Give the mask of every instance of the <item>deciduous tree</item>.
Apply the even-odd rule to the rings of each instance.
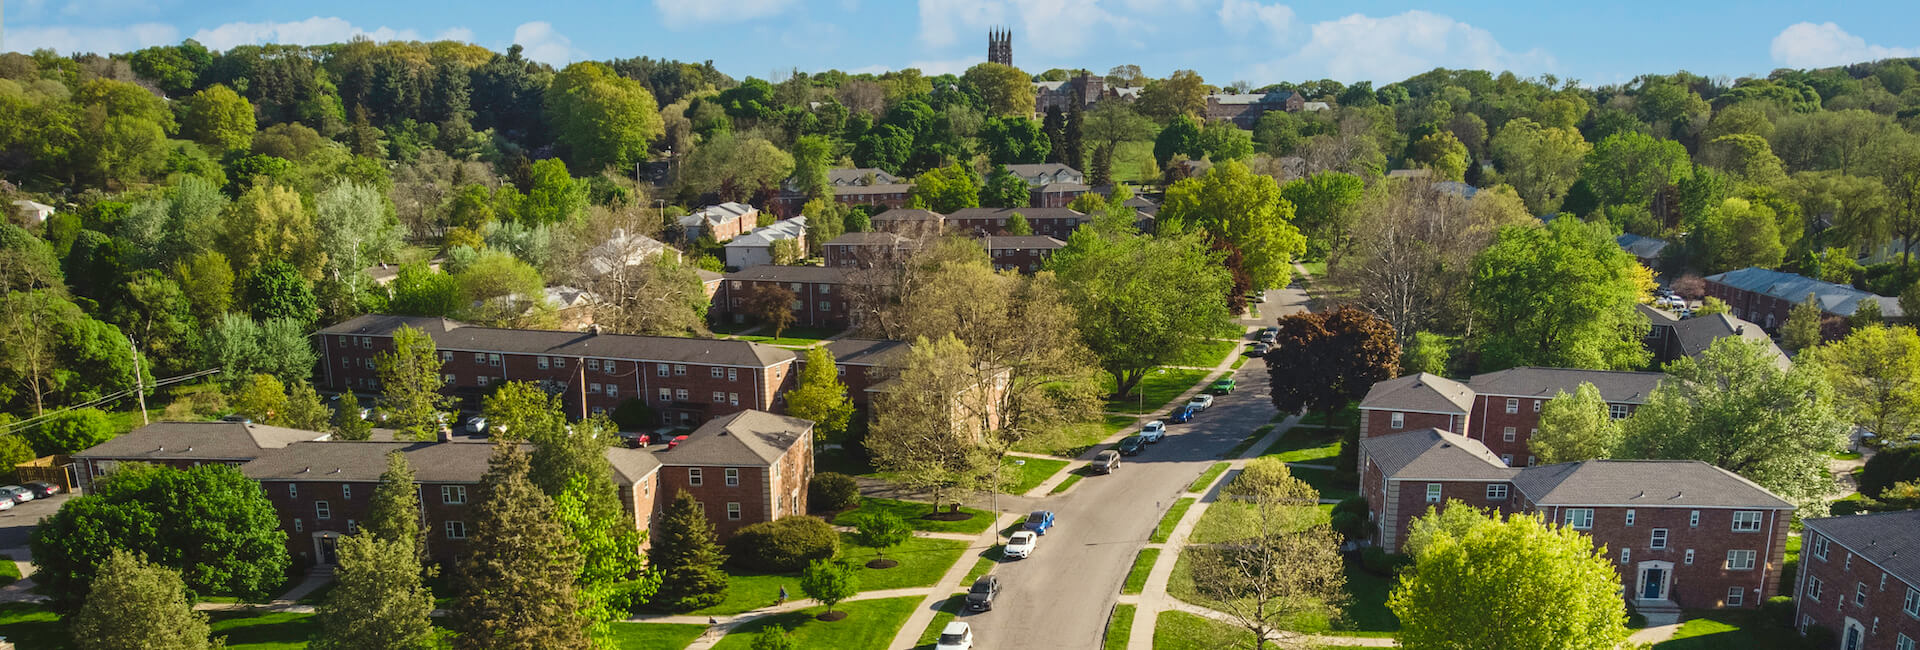
[[[802,575],[800,585],[802,592],[826,606],[826,611],[817,618],[830,621],[844,618],[847,614],[833,612],[834,605],[858,592],[858,576],[848,567],[832,560],[816,560],[811,562]]]
[[[1267,357],[1268,372],[1272,380],[1272,401],[1282,413],[1291,413],[1317,409],[1326,413],[1330,423],[1334,412],[1364,395],[1374,383],[1393,378],[1399,367],[1401,350],[1391,324],[1350,306],[1331,312],[1302,312],[1279,318],[1275,353]]]
[[[974,65],[962,74],[962,80],[978,92],[991,115],[1024,117],[1033,115],[1035,102],[1034,92],[1029,75],[1012,66],[989,62]]]
[[[1068,303],[1074,307],[1081,338],[1099,360],[1100,366],[1116,378],[1116,397],[1129,397],[1137,384],[1154,366],[1169,364],[1195,346],[1202,345],[1229,323],[1225,295],[1233,279],[1215,262],[1201,234],[1153,237],[1127,232],[1103,233],[1084,227],[1070,236],[1068,245],[1051,256],[1048,266],[1064,284]]]
[[[772,327],[776,339],[797,319],[793,305],[796,300],[794,294],[783,286],[767,283],[758,283],[746,292],[742,299],[741,311]]]
[[[1781,347],[1790,352],[1797,352],[1814,347],[1822,341],[1821,326],[1823,311],[1817,298],[1811,292],[1805,299],[1790,309],[1788,317],[1781,329]]]
[[[254,134],[257,128],[252,104],[224,85],[214,84],[188,97],[178,106],[181,135],[197,142],[219,153],[250,150]]]
[[[875,549],[878,558],[869,564],[869,568],[885,568],[897,565],[897,562],[884,560],[884,552],[905,542],[912,535],[912,529],[901,519],[890,512],[880,511],[861,517],[857,522],[854,540],[860,545]]]
[[[977,400],[981,386],[968,361],[972,354],[967,345],[950,333],[933,341],[922,338],[915,340],[898,378],[897,389],[875,395],[873,421],[866,445],[877,467],[896,473],[903,487],[930,492],[936,508],[951,492],[970,490],[983,484],[993,462],[980,442],[982,432],[976,410],[967,409],[967,400]]]
[[[979,204],[986,207],[1013,208],[1026,207],[1030,200],[1030,186],[1026,180],[1011,172],[1004,166],[996,167],[980,190]]]
[[[210,640],[210,628],[206,614],[194,611],[179,572],[145,561],[144,556],[115,548],[100,565],[99,574],[85,603],[73,616],[70,623],[74,642],[80,648],[140,648],[156,650],[199,650],[224,645]]]
[[[1803,358],[1816,362],[1833,390],[1840,411],[1849,415],[1853,423],[1870,431],[1883,440],[1903,440],[1916,431],[1915,426],[1920,423],[1920,337],[1912,328],[1904,326],[1872,325],[1856,329],[1844,339],[1804,351]]]
[[[1290,279],[1290,261],[1305,252],[1305,240],[1293,223],[1294,207],[1282,198],[1279,187],[1272,177],[1254,174],[1239,161],[1228,161],[1214,166],[1204,177],[1184,180],[1169,188],[1157,218],[1158,228],[1169,233],[1190,229],[1201,230],[1231,243],[1244,254],[1245,268],[1257,288],[1285,287]]]
[[[1303,527],[1298,524],[1317,503],[1318,493],[1286,471],[1284,463],[1254,463],[1225,490],[1252,507],[1250,536],[1204,548],[1195,546],[1192,573],[1195,588],[1208,602],[1254,636],[1256,649],[1265,647],[1266,639],[1292,619],[1303,616],[1338,618],[1346,600],[1345,579],[1338,550],[1339,538],[1325,523],[1314,523]]]
[[[796,387],[786,394],[788,415],[814,421],[815,430],[823,440],[835,440],[845,432],[855,408],[848,398],[846,385],[840,380],[835,358],[829,350],[822,346],[808,349]]]
[[[663,134],[663,125],[654,96],[642,83],[620,76],[600,62],[579,62],[569,65],[553,76],[544,98],[547,119],[558,141],[571,150],[573,163],[587,171],[609,166],[626,169],[633,163],[645,159],[649,142]]]
[[[915,178],[912,196],[922,202],[926,209],[944,214],[966,208],[978,206],[981,193],[980,181],[971,170],[959,163],[927,171]]]
[[[1608,404],[1593,384],[1582,381],[1572,396],[1560,391],[1542,407],[1538,430],[1528,439],[1528,447],[1544,464],[1611,458],[1620,443],[1620,424],[1611,417]]]
[[[1491,154],[1505,181],[1513,185],[1530,209],[1538,214],[1551,214],[1559,209],[1562,197],[1578,176],[1581,164],[1591,149],[1576,129],[1543,126],[1523,116],[1508,122],[1501,127],[1490,143]]]
[[[1617,246],[1604,224],[1589,225],[1574,219],[1556,219],[1547,227],[1507,227],[1500,230],[1495,243],[1475,258],[1472,297],[1479,320],[1490,325],[1479,333],[1483,370],[1526,365],[1604,369],[1626,369],[1642,366],[1648,354],[1640,342],[1649,326],[1634,306],[1649,287],[1642,286],[1644,273],[1633,257]]]

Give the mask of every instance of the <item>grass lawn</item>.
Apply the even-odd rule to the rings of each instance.
[[[1111,174],[1113,182],[1150,183],[1156,184],[1160,182],[1158,168],[1154,161],[1153,144],[1151,140],[1121,142],[1116,144],[1111,161]]]
[[[1216,602],[1199,594],[1193,583],[1191,561],[1193,548],[1181,554],[1174,566],[1168,584],[1169,595],[1186,602],[1206,607],[1219,608]],[[1313,634],[1334,634],[1350,636],[1382,637],[1393,636],[1391,631],[1345,630],[1334,633],[1334,628],[1324,616],[1313,614],[1299,614],[1279,621],[1278,627],[1285,630]],[[1165,619],[1161,619],[1161,624],[1165,625]],[[1376,618],[1373,624],[1379,624]],[[1156,644],[1156,648],[1164,647]]]
[[[240,648],[258,650],[291,650],[305,648],[309,639],[318,633],[317,624],[312,620],[314,615],[283,612],[258,613],[246,612],[211,612],[211,625],[214,636],[227,636],[227,648]]]
[[[1258,534],[1259,524],[1255,506],[1250,502],[1233,499],[1221,499],[1210,504],[1197,523],[1187,542],[1191,544],[1211,544],[1253,537]],[[1287,530],[1299,530],[1328,520],[1328,516],[1316,508],[1287,508],[1281,515],[1283,528]]]
[[[1167,541],[1175,527],[1197,500],[1193,498],[1179,498],[1160,521],[1151,535],[1150,541],[1154,543],[1163,543]]]
[[[1225,341],[1208,341],[1202,344],[1193,346],[1182,354],[1169,361],[1167,365],[1211,368],[1219,365],[1231,354],[1236,346],[1235,342]]]
[[[1281,461],[1325,465],[1333,465],[1340,449],[1340,434],[1335,430],[1295,428],[1286,432],[1262,452],[1261,456],[1278,456]]]
[[[1049,494],[1060,494],[1065,492],[1078,482],[1093,473],[1087,466],[1075,470],[1071,473],[1051,490]]]
[[[1134,388],[1134,393],[1123,399],[1107,399],[1105,410],[1128,413],[1151,413],[1160,409],[1191,387],[1205,379],[1209,371],[1181,369],[1158,368],[1146,374]],[[1103,391],[1110,396],[1115,392],[1117,385],[1110,374],[1103,378]]]
[[[1335,427],[1355,427],[1358,423],[1358,410],[1356,402],[1335,413],[1333,420]],[[1313,411],[1303,415],[1300,421],[1301,425],[1326,425],[1326,415],[1324,411]]]
[[[959,586],[970,587],[972,583],[980,577],[990,572],[993,567],[1004,559],[1003,555],[1004,545],[997,544],[983,551],[977,555],[978,559],[975,564],[961,581]]]
[[[965,605],[966,593],[955,593],[935,607],[937,611],[934,618],[923,632],[917,643],[916,649],[923,648],[932,648],[936,646],[940,634],[944,627],[954,619]]]
[[[1860,453],[1847,451],[1835,451],[1828,454],[1830,458],[1837,460],[1859,460],[1862,456]]]
[[[18,567],[10,555],[0,554],[0,586],[11,584],[19,580],[22,576]]]
[[[1259,440],[1274,429],[1274,425],[1268,424],[1256,429],[1224,454],[1223,458],[1234,459],[1241,457]]]
[[[1229,462],[1216,462],[1194,480],[1188,487],[1187,492],[1203,492],[1222,474],[1231,466]]]
[[[1157,617],[1152,647],[1156,650],[1215,650],[1222,647],[1253,647],[1254,636],[1244,629],[1230,624],[1179,611],[1161,611]]]
[[[885,553],[886,558],[900,562],[898,566],[885,569],[871,569],[864,566],[866,562],[877,557],[875,549],[855,544],[848,533],[843,535],[839,557],[854,564],[859,590],[865,591],[932,586],[965,551],[968,543],[956,540],[914,537]],[[799,574],[771,574],[735,572],[730,574],[724,601],[714,606],[689,612],[695,615],[717,615],[736,614],[772,605],[777,602],[780,587],[785,586],[791,599],[805,598],[799,588]]]
[[[1334,627],[1334,634],[1361,636],[1387,635],[1399,630],[1398,618],[1386,607],[1386,600],[1395,583],[1395,578],[1378,576],[1364,570],[1358,562],[1347,562],[1345,566],[1346,588],[1349,597],[1344,616]]]
[[[1005,460],[1002,471],[1003,489],[1008,494],[1021,495],[1036,487],[1069,465],[1069,461],[1008,456]]]
[[[820,622],[813,617],[827,610],[823,607],[815,607],[778,615],[759,618],[738,627],[719,642],[714,648],[725,650],[744,650],[751,647],[754,636],[767,625],[779,625],[787,628],[796,648],[884,648],[924,598],[920,596],[904,597],[846,602],[836,606],[835,611],[845,611],[849,617],[835,622]]]
[[[32,603],[0,603],[0,637],[4,637],[20,648],[53,649],[69,647],[70,638],[66,629],[61,624],[57,615],[40,604]]]
[[[1359,496],[1353,481],[1328,470],[1304,468],[1290,468],[1292,474],[1316,489],[1323,499],[1343,500]]]
[[[631,623],[614,623],[611,627],[611,646],[619,650],[681,650],[687,647],[706,630],[706,626],[697,624]]]
[[[1311,276],[1318,277],[1324,277],[1327,273],[1327,261],[1300,262],[1300,266],[1304,267]]]
[[[1736,611],[1721,610],[1705,611],[1688,610],[1684,615],[1686,619],[1670,640],[1654,645],[1654,650],[1784,650],[1802,647],[1800,636],[1776,625],[1754,623],[1759,612],[1742,610]]]
[[[1017,451],[1065,457],[1076,457],[1123,429],[1136,423],[1137,419],[1131,416],[1107,415],[1100,421],[1090,421],[1055,425],[1023,440],[1013,446],[1013,450]]]
[[[1800,558],[1802,543],[1802,535],[1796,533],[1787,536],[1779,584],[1775,595],[1792,595],[1795,580],[1797,576],[1797,569]]]
[[[823,328],[801,327],[790,327],[781,332],[782,336],[777,339],[771,336],[772,328],[762,328],[763,335],[752,335],[738,336],[737,339],[775,345],[808,347],[816,344],[828,337],[838,334],[840,330]]]
[[[1122,591],[1123,594],[1138,594],[1142,592],[1146,581],[1161,552],[1160,548],[1143,548],[1136,557],[1125,580]]]
[[[1136,605],[1130,604],[1117,604],[1110,618],[1104,639],[1103,650],[1124,650],[1129,646],[1131,627],[1136,614]]]
[[[963,506],[960,511],[973,514],[971,518],[959,521],[943,521],[924,518],[933,508],[927,503],[878,498],[863,498],[859,507],[840,514],[831,522],[838,525],[855,525],[856,516],[885,511],[890,512],[907,522],[915,530],[934,532],[965,533],[982,533],[992,525],[995,519],[992,513]]]
[[[1247,363],[1251,357],[1243,355],[1234,360],[1230,367],[1234,370],[1237,370]]]

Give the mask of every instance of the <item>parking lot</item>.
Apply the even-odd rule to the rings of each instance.
[[[28,551],[28,539],[32,529],[44,517],[49,516],[56,512],[62,504],[72,497],[72,493],[62,493],[46,499],[40,499],[17,505],[13,508],[5,511],[0,511],[0,553],[10,554],[15,561],[26,562],[31,560]]]

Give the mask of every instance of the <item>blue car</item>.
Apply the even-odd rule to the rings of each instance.
[[[1193,407],[1183,405],[1174,412],[1170,419],[1172,423],[1184,423],[1189,422],[1198,411]]]
[[[1054,513],[1045,510],[1031,512],[1022,529],[1044,535],[1055,523]]]

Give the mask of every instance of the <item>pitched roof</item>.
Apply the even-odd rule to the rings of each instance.
[[[132,459],[155,461],[178,460],[249,460],[297,442],[318,440],[328,437],[329,433],[236,422],[154,422],[72,455],[77,458]]]
[[[480,327],[442,318],[368,314],[322,329],[319,334],[389,336],[403,325],[425,331],[441,350],[482,351],[564,356],[593,357],[735,366],[767,367],[795,359],[793,352],[782,348],[744,341],[547,330],[522,330]]]
[[[1031,236],[994,236],[983,238],[987,250],[1006,249],[1056,249],[1066,246],[1065,242],[1049,236],[1029,235]]]
[[[1716,339],[1735,336],[1764,343],[1775,359],[1775,365],[1784,368],[1790,365],[1786,355],[1759,325],[1722,313],[1688,318],[1670,323],[1683,354],[1691,357],[1705,352]]]
[[[843,234],[822,245],[897,245],[913,241],[896,233],[876,231],[874,232],[851,232]]]
[[[779,221],[762,228],[757,229],[727,242],[724,248],[740,248],[772,245],[773,241],[795,239],[804,234],[808,223],[806,216],[798,216]]]
[[[1426,373],[1419,373],[1375,383],[1360,403],[1361,407],[1375,409],[1461,413],[1469,413],[1474,395],[1466,386],[1450,379]]]
[[[1080,192],[1084,193],[1092,190],[1091,186],[1082,183],[1064,182],[1051,182],[1033,189],[1036,191],[1047,193]]]
[[[1560,392],[1575,393],[1581,383],[1593,383],[1607,402],[1645,404],[1656,385],[1667,375],[1657,372],[1605,371],[1595,370],[1523,366],[1474,376],[1468,380],[1467,386],[1477,394],[1516,397],[1550,398]]]
[[[977,207],[958,210],[948,215],[948,219],[991,219],[1004,218],[1015,212],[1030,220],[1037,219],[1076,219],[1084,222],[1091,220],[1084,214],[1069,208],[1024,207],[1020,208],[996,208]]]
[[[903,208],[890,210],[870,216],[870,221],[892,221],[925,220],[937,221],[946,218],[938,213],[923,209],[911,208]]]
[[[901,341],[874,339],[841,338],[829,342],[827,348],[839,365],[867,365],[887,367],[904,367],[906,356],[910,348],[909,344]]]
[[[849,270],[841,267],[829,267],[798,265],[760,265],[725,274],[726,279],[731,280],[842,284],[848,282]]]
[[[1535,505],[1586,505],[1672,507],[1742,507],[1792,509],[1793,505],[1754,483],[1729,471],[1704,462],[1691,460],[1591,460],[1522,468],[1512,481]]]
[[[851,185],[859,183],[871,174],[875,185],[898,183],[899,178],[879,168],[833,168],[828,170],[828,182],[835,185]]]
[[[1638,258],[1649,259],[1658,257],[1668,244],[1665,240],[1629,233],[1625,233],[1616,237],[1616,243],[1623,249]]]
[[[416,481],[434,483],[477,483],[487,470],[492,445],[469,442],[390,442],[358,441],[317,441],[298,443],[242,465],[239,469],[246,477],[257,480],[285,480],[363,482],[378,481],[386,466],[386,456],[393,451],[402,451],[414,470]]]
[[[1360,442],[1366,457],[1379,467],[1383,475],[1388,478],[1488,480],[1508,480],[1515,472],[1480,442],[1454,433],[1431,428],[1381,436],[1364,438]]]
[[[1706,276],[1706,280],[1734,288],[1770,296],[1797,304],[1805,300],[1811,293],[1824,311],[1841,316],[1852,316],[1863,301],[1879,302],[1883,317],[1895,318],[1904,316],[1897,299],[1873,294],[1850,287],[1816,280],[1802,276],[1756,267],[1747,268]]]
[[[698,465],[769,465],[777,461],[813,428],[811,421],[754,410],[746,410],[710,420],[688,435],[688,439],[671,450],[660,447],[652,450],[657,461],[665,465],[681,466]]]
[[[1920,510],[1903,511],[1853,515],[1803,520],[1803,526],[1833,540],[1856,554],[1868,559],[1909,584],[1920,585],[1920,536],[1914,533],[1920,530]]]
[[[837,185],[832,188],[836,196],[843,195],[852,196],[874,194],[903,194],[911,192],[915,186],[911,183],[876,183],[872,185]]]
[[[1022,177],[1027,177],[1045,174],[1050,175],[1064,171],[1076,175],[1081,175],[1081,172],[1061,163],[1038,163],[1036,164],[1009,164],[1004,167],[1011,172]]]
[[[728,202],[720,204],[709,206],[680,218],[678,222],[684,226],[698,226],[704,223],[726,223],[758,212],[758,210],[750,205],[734,202]]]
[[[1643,317],[1647,319],[1651,326],[1671,326],[1678,321],[1673,315],[1644,303],[1635,303],[1636,311]]]

